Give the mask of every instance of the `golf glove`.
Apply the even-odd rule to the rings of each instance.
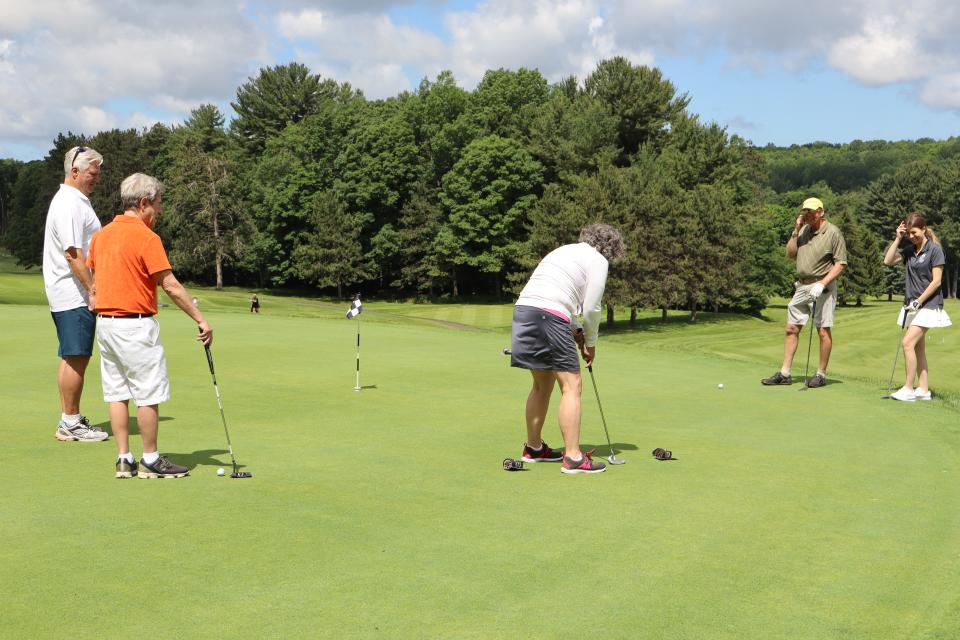
[[[922,305],[919,299],[915,299],[909,303],[907,307],[911,312],[915,312],[919,310]]]
[[[823,293],[825,288],[823,284],[819,282],[814,283],[809,290],[810,296],[816,301]]]

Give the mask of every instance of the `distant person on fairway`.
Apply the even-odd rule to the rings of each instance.
[[[97,289],[96,310],[100,319],[97,337],[101,356],[101,372],[104,400],[108,403],[111,424],[117,445],[116,478],[128,478],[139,474],[140,478],[178,478],[188,474],[188,468],[173,463],[159,454],[157,446],[158,420],[158,405],[170,398],[167,368],[157,320],[157,284],[161,286],[174,303],[199,325],[199,340],[205,345],[212,343],[212,329],[173,274],[160,238],[152,229],[161,210],[162,185],[156,178],[138,173],[126,178],[119,187],[123,211],[93,237],[87,262],[94,274]],[[142,439],[143,453],[139,466],[129,450],[128,416],[130,398],[137,405],[137,421]]]
[[[250,313],[259,313],[260,303],[257,295],[253,293],[251,300],[250,299],[251,304]]]
[[[794,356],[798,345],[800,332],[810,318],[811,304],[814,311],[813,323],[818,328],[819,340],[819,367],[816,373],[806,384],[812,389],[826,385],[826,371],[832,348],[831,328],[834,323],[834,314],[837,301],[837,284],[836,280],[847,264],[847,251],[844,237],[840,229],[825,219],[823,204],[818,198],[808,198],[803,202],[801,214],[796,218],[795,225],[786,246],[786,255],[797,262],[798,279],[795,284],[795,292],[787,307],[787,319],[783,362],[780,370],[761,382],[765,385],[792,385],[791,369]]]
[[[930,400],[932,396],[929,389],[928,366],[925,350],[925,336],[928,329],[952,326],[950,319],[943,307],[944,301],[941,289],[942,276],[945,263],[945,254],[932,230],[927,225],[923,216],[918,213],[912,213],[896,228],[896,236],[887,249],[884,256],[884,264],[889,265],[904,262],[906,271],[904,305],[898,318],[898,324],[906,327],[902,339],[906,377],[904,385],[890,397],[900,401]],[[908,243],[903,243],[904,236],[908,239]]]
[[[91,148],[77,145],[66,152],[64,160],[65,180],[50,203],[45,226],[42,267],[46,295],[58,338],[58,355],[61,359],[57,376],[62,414],[55,432],[56,439],[63,441],[96,442],[106,440],[108,433],[90,425],[88,419],[80,413],[80,402],[83,389],[85,372],[92,354],[96,320],[93,309],[95,295],[93,279],[85,261],[92,236],[102,227],[88,198],[99,181],[103,156]]]
[[[604,463],[594,461],[580,450],[581,396],[582,383],[578,350],[588,366],[594,361],[602,308],[601,303],[608,272],[608,262],[621,258],[626,251],[619,231],[606,224],[593,224],[580,231],[579,243],[561,246],[544,257],[521,292],[514,309],[511,342],[511,366],[530,370],[533,384],[526,403],[526,440],[521,458],[527,462],[561,462],[562,473],[599,473],[605,470]],[[560,387],[559,423],[564,442],[564,452],[554,451],[540,438],[552,392],[558,382]],[[582,309],[582,331],[576,318]]]

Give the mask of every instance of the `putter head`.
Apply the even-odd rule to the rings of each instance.
[[[231,474],[230,478],[251,478],[252,474],[248,472],[245,472],[235,471]]]
[[[617,458],[615,454],[611,454],[607,459],[610,464],[615,465],[621,465],[626,463],[624,459]]]

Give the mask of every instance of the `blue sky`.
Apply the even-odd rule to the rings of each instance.
[[[305,0],[169,0],[148,4],[109,0],[68,3],[58,0],[0,3],[0,156],[29,160],[45,156],[58,132],[90,133],[115,127],[147,127],[155,122],[180,123],[198,104],[215,103],[229,116],[235,89],[264,66],[298,60],[323,76],[351,82],[373,99],[416,87],[420,79],[450,68],[462,86],[471,90],[487,68],[537,67],[551,82],[571,74],[583,79],[599,60],[615,55],[660,67],[680,91],[690,94],[692,111],[760,145],[865,139],[944,138],[960,134],[960,8],[943,0],[865,0],[758,3],[752,0],[494,0],[483,1]]]

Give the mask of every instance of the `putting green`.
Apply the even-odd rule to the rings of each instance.
[[[909,405],[882,400],[898,330],[884,305],[840,312],[832,380],[826,389],[764,388],[758,383],[779,361],[782,310],[772,308],[770,320],[707,317],[697,326],[649,321],[602,336],[595,373],[611,435],[627,464],[597,476],[563,476],[556,465],[542,464],[515,474],[501,471],[501,459],[520,454],[528,373],[511,369],[501,351],[508,341],[509,306],[366,305],[362,320],[362,392],[353,391],[356,323],[341,319],[347,305],[262,295],[263,314],[246,314],[247,292],[197,292],[215,330],[214,358],[235,452],[252,480],[221,478],[214,472],[229,462],[211,381],[191,321],[174,308],[160,312],[174,398],[161,408],[161,450],[193,470],[183,481],[114,480],[115,445],[56,442],[55,338],[48,311],[35,296],[37,277],[0,273],[0,303],[0,329],[0,398],[6,413],[0,433],[3,636],[106,638],[159,629],[184,637],[481,638],[513,633],[542,639],[591,632],[614,638],[951,638],[960,634],[960,488],[960,438],[951,397],[960,387],[948,365],[958,349],[949,329],[929,347],[935,386],[947,399]],[[584,381],[584,442],[607,454],[592,387]],[[95,356],[82,406],[95,424],[105,422]],[[649,453],[657,445],[673,450],[676,462],[656,462]],[[560,439],[552,411],[545,438],[556,446]]]

